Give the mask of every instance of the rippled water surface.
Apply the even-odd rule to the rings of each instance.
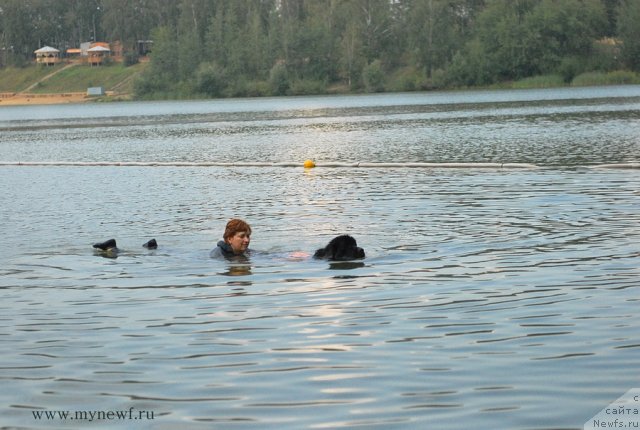
[[[449,429],[577,429],[627,390],[640,387],[640,291],[640,170],[592,168],[603,163],[637,163],[640,159],[640,86],[543,91],[476,92],[63,106],[0,107],[0,161],[300,161],[314,157],[317,169],[265,167],[0,166],[0,212],[4,247],[0,262],[0,428],[298,429],[302,428]],[[211,260],[208,254],[231,216],[246,218],[253,226],[251,261],[245,264]],[[537,169],[322,168],[322,161],[525,162],[542,166]],[[368,253],[364,262],[335,264],[291,256],[294,251],[312,252],[340,232],[353,234]],[[34,412],[131,411],[133,419],[37,418]],[[114,259],[93,253],[91,243],[115,237],[122,252]],[[161,246],[152,252],[140,246],[153,236]]]

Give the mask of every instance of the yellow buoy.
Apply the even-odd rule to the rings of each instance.
[[[314,161],[308,159],[304,161],[304,167],[307,168],[314,168],[315,166],[315,165]]]

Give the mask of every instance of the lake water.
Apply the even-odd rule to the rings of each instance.
[[[300,162],[300,167],[240,167],[0,166],[0,214],[4,247],[0,261],[0,428],[279,429],[365,428],[370,429],[582,429],[584,423],[628,390],[640,387],[640,170],[593,168],[604,163],[640,162],[640,86],[518,91],[482,91],[204,101],[0,107],[0,161],[149,162]],[[253,226],[252,247],[257,252],[246,265],[208,258],[229,217],[244,217]],[[335,264],[290,256],[292,251],[312,252],[340,233],[351,233],[368,254],[360,264]],[[538,169],[446,168],[323,168],[329,162],[481,162],[537,164]],[[90,244],[115,237],[122,252],[114,259],[95,254]],[[153,236],[161,245],[151,252],[140,246]],[[319,167],[305,171],[302,161],[312,157]]]

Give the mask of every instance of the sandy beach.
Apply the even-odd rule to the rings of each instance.
[[[48,104],[55,104],[76,103],[85,102],[90,100],[93,98],[87,96],[85,92],[75,92],[71,93],[41,94],[20,93],[16,94],[9,94],[5,93],[0,96],[0,106],[15,105],[27,105],[31,104],[35,105]]]

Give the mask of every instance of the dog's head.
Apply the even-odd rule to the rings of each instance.
[[[334,261],[343,261],[366,258],[363,248],[357,246],[356,240],[352,237],[348,235],[342,235],[334,238],[323,248],[317,250],[314,255],[314,258],[322,258]]]

